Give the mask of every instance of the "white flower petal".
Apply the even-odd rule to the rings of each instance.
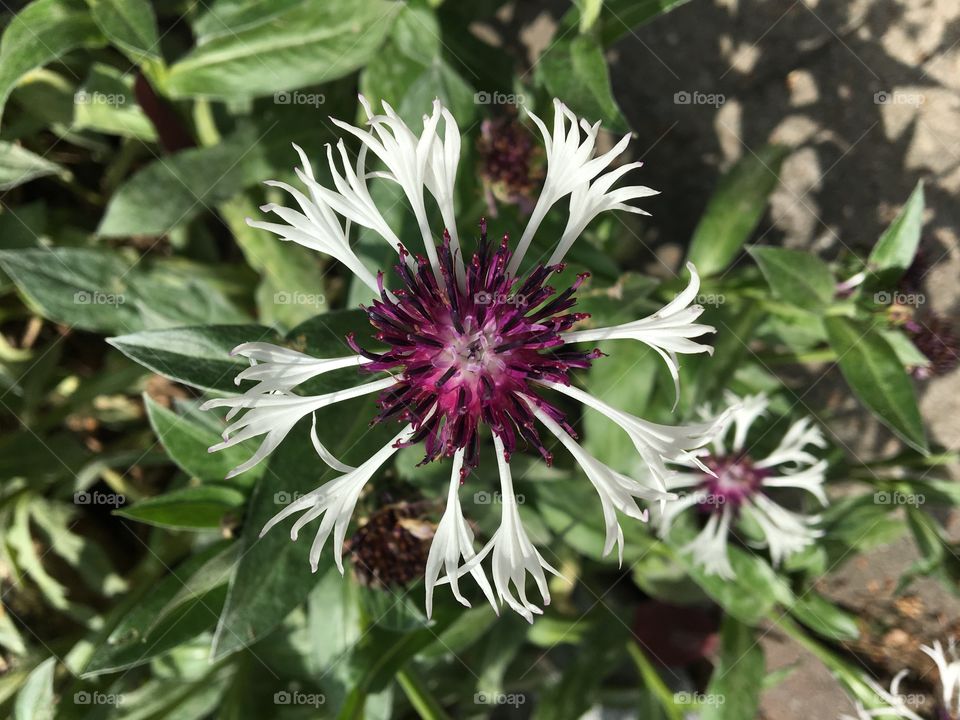
[[[661,490],[667,491],[667,479],[675,472],[667,469],[666,463],[684,459],[691,459],[695,465],[699,462],[688,452],[706,445],[726,421],[726,413],[712,420],[687,426],[669,426],[653,423],[619,410],[590,394],[574,386],[542,381],[541,384],[571,397],[604,415],[618,425],[627,433]]]
[[[523,527],[514,493],[511,473],[502,441],[495,434],[493,437],[501,483],[501,524],[486,546],[469,561],[460,567],[454,575],[458,577],[472,570],[488,556],[492,555],[492,573],[498,598],[531,623],[534,615],[542,614],[541,608],[526,598],[526,577],[528,573],[532,576],[545,606],[550,603],[549,590],[544,570],[559,576],[559,572],[546,562],[530,541]],[[437,584],[449,582],[452,576],[445,576]]]
[[[814,543],[817,538],[822,537],[823,532],[813,527],[821,519],[817,516],[806,516],[787,510],[760,492],[742,505],[741,511],[752,518],[761,529],[774,566],[778,566],[783,560]]]
[[[690,304],[699,292],[700,280],[693,265],[688,262],[687,267],[691,274],[691,279],[686,289],[659,311],[645,318],[611,327],[568,332],[560,334],[565,343],[593,342],[616,339],[631,339],[639,341],[654,349],[665,361],[674,381],[676,394],[679,399],[679,364],[676,358],[677,353],[685,354],[706,352],[712,355],[713,347],[696,343],[690,339],[715,331],[714,327],[693,322],[704,312],[702,307]]]
[[[581,120],[562,103],[555,98],[553,132],[549,131],[541,119],[528,111],[529,116],[539,129],[544,141],[547,158],[547,170],[542,189],[507,271],[515,275],[536,232],[547,213],[556,202],[580,187],[588,184],[624,151],[629,141],[629,134],[621,139],[614,148],[600,156],[593,158],[600,122],[591,126]],[[574,224],[580,224],[580,209]],[[594,195],[600,195],[602,184]]]
[[[462,513],[458,492],[461,481],[461,470],[463,466],[464,450],[460,448],[454,456],[446,508],[433,537],[426,565],[425,575],[426,611],[428,617],[432,616],[434,587],[437,583],[442,565],[450,582],[454,597],[462,604],[470,608],[470,604],[461,594],[458,583],[458,572],[461,558],[468,562],[477,554],[474,548],[474,536]],[[470,571],[496,612],[500,612],[491,587],[482,567],[475,565]]]
[[[330,118],[338,126],[356,137],[388,168],[381,176],[396,182],[404,192],[418,222],[427,256],[439,279],[439,272],[434,238],[429,226],[424,200],[424,190],[427,181],[428,161],[432,156],[432,146],[436,138],[436,128],[441,116],[439,103],[435,103],[433,114],[426,119],[421,135],[417,136],[386,102],[382,103],[385,115],[374,115],[369,102],[361,95],[360,101],[366,112],[372,132],[360,129],[342,121]]]
[[[778,488],[789,487],[805,490],[815,496],[822,505],[826,505],[828,501],[824,489],[825,474],[828,464],[825,460],[804,469],[782,475],[765,478],[762,483],[764,487],[774,487]]]
[[[584,183],[574,189],[571,194],[569,213],[567,224],[556,249],[547,262],[548,266],[561,262],[572,245],[590,223],[602,212],[618,210],[641,214],[649,214],[641,209],[627,205],[626,201],[657,195],[659,191],[643,186],[628,186],[611,190],[612,184],[629,171],[641,167],[642,162],[634,162],[622,166],[600,176],[591,183]]]
[[[396,383],[396,379],[392,377],[355,387],[317,396],[302,396],[283,393],[268,393],[256,395],[243,395],[209,400],[201,406],[204,410],[216,407],[227,407],[234,411],[247,410],[241,417],[229,425],[223,433],[224,441],[208,448],[211,453],[229,447],[261,435],[267,436],[254,456],[231,471],[227,477],[233,477],[253,467],[274,450],[300,419],[320,409],[341,401],[380,391]]]
[[[276,234],[283,239],[331,256],[343,263],[362,281],[374,290],[378,289],[375,278],[352,250],[345,230],[328,201],[338,195],[322,188],[313,180],[311,167],[300,147],[294,146],[304,162],[304,171],[297,174],[312,193],[310,199],[300,191],[286,183],[268,180],[267,185],[283,189],[291,195],[300,207],[300,211],[271,203],[261,207],[262,212],[272,212],[285,223],[273,223],[247,219],[249,226]]]
[[[618,510],[628,516],[644,522],[648,521],[648,512],[637,505],[636,500],[657,501],[676,500],[676,495],[645,486],[607,466],[585,451],[559,424],[543,411],[533,407],[535,416],[552,432],[571,453],[595,488],[600,498],[606,527],[606,539],[603,554],[608,555],[616,543],[618,547],[618,554],[621,565],[623,554],[623,534],[616,515]]]
[[[339,571],[343,574],[342,556],[344,539],[358,499],[365,485],[386,460],[397,452],[397,443],[413,430],[409,424],[386,445],[360,466],[320,487],[289,505],[269,521],[260,532],[261,537],[277,524],[297,512],[305,511],[291,529],[291,540],[297,540],[300,529],[319,517],[323,517],[310,551],[310,561],[313,572],[317,571],[322,550],[330,534],[334,532],[334,559]]]
[[[940,682],[943,706],[952,717],[960,717],[960,658],[957,653],[955,641],[951,638],[946,652],[939,640],[933,642],[932,646],[921,646],[921,650],[931,658],[937,666],[940,677]]]
[[[695,563],[702,566],[707,573],[717,575],[726,579],[732,579],[735,575],[729,560],[728,549],[728,543],[730,527],[733,515],[731,508],[725,506],[722,510],[711,514],[705,526],[695,538],[680,550],[691,555]]]
[[[801,465],[813,464],[817,461],[816,457],[805,450],[806,446],[811,445],[822,449],[826,446],[826,442],[820,429],[815,424],[812,418],[805,417],[793,423],[777,447],[770,455],[756,463],[756,467],[765,468],[790,463]]]

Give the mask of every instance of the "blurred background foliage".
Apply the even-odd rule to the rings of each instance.
[[[591,489],[567,459],[550,468],[522,459],[522,513],[537,542],[551,547],[567,580],[554,586],[554,606],[532,626],[479,605],[465,612],[441,592],[433,621],[425,620],[417,572],[384,589],[354,568],[343,581],[327,556],[318,575],[308,572],[308,542],[291,543],[282,531],[256,538],[279,505],[326,478],[301,427],[268,463],[229,481],[223,478],[248,449],[208,455],[222,425],[196,408],[203,395],[235,392],[233,346],[251,340],[284,342],[320,356],[343,354],[345,333],[364,333],[367,290],[326,259],[245,225],[261,204],[277,198],[264,179],[293,181],[297,142],[322,174],[325,154],[338,135],[328,116],[360,122],[357,93],[389,102],[413,125],[437,96],[452,110],[465,136],[457,198],[462,232],[486,214],[495,234],[522,230],[525,193],[535,192],[543,164],[518,105],[549,116],[552,96],[616,134],[631,130],[611,90],[605,52],[616,40],[678,4],[677,0],[581,0],[566,11],[553,41],[533,66],[470,27],[498,10],[501,1],[261,0],[37,0],[6,9],[0,49],[0,475],[0,714],[26,718],[579,717],[596,706],[648,718],[753,718],[761,688],[783,678],[766,674],[756,635],[772,623],[819,657],[867,707],[878,702],[845,644],[862,631],[856,617],[818,594],[813,583],[841,558],[910,531],[923,558],[901,581],[934,574],[956,592],[959,564],[933,509],[960,503],[960,489],[936,472],[952,456],[928,445],[910,377],[932,364],[880,295],[902,289],[919,242],[924,200],[920,185],[866,260],[842,256],[829,265],[810,253],[748,244],[763,217],[787,148],[772,146],[748,155],[722,178],[687,247],[702,275],[706,320],[717,327],[715,355],[684,358],[680,404],[674,411],[673,385],[655,354],[622,346],[584,378],[591,391],[640,416],[667,423],[692,417],[704,403],[720,403],[724,390],[770,393],[781,424],[807,411],[779,370],[836,363],[851,393],[902,441],[902,453],[864,461],[831,444],[831,480],[845,488],[824,514],[824,541],[775,571],[762,554],[733,547],[734,581],[707,576],[645,526],[628,525],[624,566],[602,556],[603,523]],[[599,325],[637,318],[674,296],[684,281],[644,274],[649,256],[632,217],[596,220],[570,257],[571,272],[592,272],[581,302]],[[364,500],[361,523],[381,513],[433,527],[446,470],[414,467],[419,456],[405,451]],[[385,431],[367,428],[373,405],[358,401],[319,418],[336,432],[330,449],[350,462],[382,444]],[[589,411],[579,421],[589,450],[623,472],[643,471],[629,440]],[[374,197],[401,238],[417,230],[394,188],[379,182]],[[386,268],[391,254],[363,229],[355,240],[370,268]],[[470,511],[484,537],[496,526],[496,509],[476,495]],[[505,151],[525,153],[524,178],[511,177],[495,162]],[[924,507],[877,503],[876,492],[923,494]],[[537,240],[544,245],[562,229],[563,217],[550,217]],[[496,487],[489,465],[473,481],[479,495]],[[354,537],[351,553],[362,553],[373,532]],[[830,425],[831,408],[818,408],[817,419]],[[347,374],[323,383],[356,382]]]

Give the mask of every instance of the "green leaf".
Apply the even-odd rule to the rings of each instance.
[[[248,363],[230,355],[232,348],[247,342],[275,342],[276,338],[272,330],[256,325],[209,326],[151,330],[111,338],[106,341],[132,360],[165,377],[198,388],[229,393],[238,392],[233,380],[240,370],[248,367]]]
[[[135,63],[140,64],[159,59],[159,41],[153,7],[147,0],[87,0],[94,20],[111,43],[115,45]]]
[[[248,458],[251,452],[250,448],[244,445],[227,448],[214,453],[208,452],[208,448],[222,441],[214,423],[201,420],[196,410],[190,413],[177,414],[159,404],[144,393],[143,400],[151,425],[171,459],[183,470],[191,476],[205,481],[222,481],[231,469],[239,465]],[[244,478],[252,482],[262,474],[263,466],[259,465],[245,474]]]
[[[238,514],[245,500],[244,494],[236,489],[214,485],[200,485],[170,492],[142,500],[133,505],[116,510],[115,514],[134,520],[165,528],[192,530],[213,529],[219,528],[225,515],[229,513]]]
[[[624,621],[605,608],[585,619],[590,629],[588,642],[579,645],[569,665],[551,682],[546,686],[533,714],[534,720],[557,719],[573,720],[581,717],[598,700],[599,686],[606,675],[621,663],[625,650],[622,640],[626,630]]]
[[[58,59],[74,48],[101,46],[105,41],[82,0],[36,0],[16,15],[7,27],[0,42],[0,117],[11,92],[21,78],[30,71]]]
[[[5,649],[16,655],[27,655],[27,648],[20,633],[14,624],[10,616],[0,604],[0,647]]]
[[[174,97],[205,96],[229,99],[257,97],[329,81],[349,74],[367,62],[376,52],[401,5],[383,0],[330,0],[320,3],[303,0],[298,3],[286,5],[266,20],[239,27],[236,32],[216,36],[196,48],[169,69],[164,82],[164,92]]]
[[[726,269],[749,239],[766,211],[769,196],[778,184],[781,165],[790,149],[782,146],[768,145],[754,153],[748,153],[721,178],[693,235],[687,260],[695,265],[699,273],[704,276],[714,275]]]
[[[549,93],[554,97],[561,98],[574,112],[592,121],[601,119],[608,130],[623,132],[629,128],[612,94],[607,64],[600,44],[591,36],[583,35],[571,40],[562,40],[553,44],[540,59],[538,71]]]
[[[82,678],[139,666],[194,638],[213,627],[226,590],[222,585],[208,593],[198,596],[192,602],[182,603],[175,612],[169,612],[161,622],[155,623],[157,617],[208,562],[223,552],[227,543],[217,543],[190,557],[157,583],[141,587],[143,596],[132,599],[126,612],[104,642],[97,644],[82,673]]]
[[[789,607],[790,612],[805,625],[819,634],[829,639],[840,641],[854,640],[859,637],[859,629],[855,617],[837,606],[814,591],[810,590],[798,597]]]
[[[131,266],[121,255],[112,252],[67,248],[0,251],[0,265],[17,285],[30,305],[45,317],[93,331],[125,331],[139,326],[139,317],[134,305],[128,301],[129,285],[126,278]]]
[[[16,144],[0,141],[0,191],[6,191],[40,177],[66,172],[61,167],[35,154]]]
[[[783,579],[778,576],[762,558],[732,546],[728,551],[736,579],[728,581],[718,576],[707,573],[684,555],[680,555],[680,561],[687,566],[688,572],[698,585],[734,618],[749,625],[754,625],[761,621],[778,602],[792,601],[792,594]]]
[[[37,313],[54,321],[93,331],[129,333],[150,325],[204,321],[235,322],[247,319],[213,285],[200,275],[196,265],[163,260],[149,265],[140,262],[136,255],[101,249],[56,247],[0,251],[0,265],[16,284],[28,303]]]
[[[831,302],[834,298],[836,283],[831,271],[825,263],[809,252],[778,248],[757,246],[750,249],[750,254],[758,264],[773,293],[777,297],[802,309],[814,312]]]
[[[895,351],[875,328],[845,317],[829,316],[823,320],[831,346],[837,355],[837,362],[844,377],[859,399],[886,425],[912,447],[923,453],[928,452],[924,429],[912,384]]]
[[[123,183],[111,198],[97,232],[101,237],[124,237],[132,235],[164,235],[174,228],[184,224],[201,213],[234,196],[246,185],[245,162],[249,162],[259,140],[248,126],[215,146],[180,151],[172,156],[157,160],[149,164]]]
[[[106,134],[137,138],[149,142],[156,140],[156,132],[152,123],[137,104],[133,88],[133,74],[125,73],[105,64],[94,63],[87,77],[74,95],[74,108],[73,127],[78,130],[87,129]]]
[[[758,681],[764,674],[764,659],[763,652],[751,628],[731,617],[726,617],[721,628],[720,652],[705,694],[705,702],[699,706],[699,717],[703,720],[737,720],[756,717],[761,686]]]
[[[16,699],[13,710],[13,720],[53,720],[56,708],[53,685],[55,668],[57,663],[56,657],[51,657],[40,664],[31,672]]]
[[[917,185],[907,202],[894,221],[884,233],[872,250],[867,262],[868,268],[878,276],[880,285],[890,286],[898,280],[913,261],[920,241],[923,222],[924,202],[924,190],[922,180]]]

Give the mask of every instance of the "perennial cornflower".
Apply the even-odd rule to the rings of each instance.
[[[767,547],[775,566],[788,556],[805,548],[823,533],[815,528],[819,516],[806,516],[785,508],[773,499],[772,494],[784,488],[795,488],[809,492],[823,505],[827,502],[823,487],[827,462],[814,457],[807,448],[811,446],[822,448],[825,444],[822,433],[809,418],[800,419],[792,424],[775,449],[763,458],[752,458],[746,446],[748,435],[753,425],[769,409],[769,400],[763,394],[740,398],[728,393],[729,409],[718,419],[716,435],[709,446],[695,455],[689,454],[675,461],[684,468],[666,479],[666,488],[684,495],[675,502],[667,504],[659,515],[658,523],[661,537],[669,534],[678,516],[688,510],[696,511],[703,521],[701,531],[683,548],[708,573],[731,579],[734,574],[728,554],[729,538],[736,523],[745,521],[753,523],[762,535],[757,544]]]
[[[351,163],[342,140],[326,154],[334,188],[318,183],[306,155],[296,147],[303,165],[296,171],[307,192],[281,182],[268,183],[290,193],[300,210],[273,204],[263,206],[283,222],[248,221],[250,225],[338,259],[377,295],[366,311],[372,326],[371,339],[386,349],[372,350],[366,337],[349,337],[350,356],[322,359],[267,343],[247,343],[233,351],[253,363],[236,380],[257,382],[241,395],[211,400],[205,406],[230,408],[223,442],[210,449],[219,450],[255,437],[264,437],[259,449],[232,473],[245,472],[272,452],[301,419],[314,417],[310,435],[319,458],[342,474],[288,505],[262,528],[264,533],[293,514],[302,513],[290,529],[293,540],[310,521],[321,521],[309,557],[315,571],[325,543],[333,533],[334,559],[341,572],[344,539],[355,507],[367,483],[400,448],[422,443],[426,461],[452,459],[446,506],[432,539],[425,570],[426,608],[430,614],[435,585],[448,582],[456,599],[467,606],[458,581],[469,573],[496,610],[503,602],[530,621],[541,610],[526,594],[527,574],[532,576],[544,604],[551,601],[545,574],[556,572],[529,539],[518,512],[510,466],[511,454],[522,445],[536,449],[549,464],[553,455],[545,437],[554,436],[573,455],[600,496],[607,532],[607,552],[624,541],[617,513],[646,521],[647,515],[636,500],[665,501],[674,497],[663,484],[667,462],[708,441],[710,424],[682,427],[656,425],[600,402],[571,384],[572,371],[589,367],[602,356],[593,342],[631,339],[648,345],[664,359],[675,381],[679,376],[678,354],[710,352],[710,348],[693,340],[714,329],[696,322],[703,309],[693,303],[700,281],[691,265],[689,285],[664,308],[645,318],[607,328],[579,328],[588,315],[575,311],[575,293],[588,276],[581,273],[570,287],[558,292],[546,282],[564,269],[564,255],[591,220],[605,210],[642,211],[626,202],[656,194],[645,186],[612,187],[636,162],[607,169],[626,148],[628,135],[606,153],[594,156],[599,124],[589,125],[556,100],[552,132],[537,116],[530,116],[544,138],[547,167],[541,192],[516,247],[506,233],[494,241],[481,220],[475,248],[464,250],[453,201],[461,144],[461,133],[451,113],[437,101],[417,134],[385,102],[380,115],[361,97],[368,128],[333,121],[361,144],[356,161]],[[324,446],[314,413],[333,404],[378,392],[378,422],[399,421],[401,428],[389,443],[356,468],[343,463]],[[642,458],[651,466],[655,482],[647,483],[620,474],[583,449],[562,410],[548,396],[560,392],[604,413],[629,434]],[[502,497],[500,527],[480,550],[460,505],[459,488],[479,462],[485,432],[491,434]],[[397,183],[414,213],[421,238],[398,238],[374,203],[367,185],[371,180]],[[395,283],[369,271],[351,248],[347,232],[352,224],[370,229],[396,250]],[[566,227],[545,264],[526,255],[548,210],[568,196],[571,204]],[[325,372],[352,367],[377,378],[360,386],[315,396],[298,394],[295,388]],[[430,227],[427,197],[435,202],[444,226],[439,233]],[[371,153],[384,166],[370,172],[365,164]],[[409,247],[421,243],[425,255],[412,254]],[[493,586],[483,566],[489,556]]]

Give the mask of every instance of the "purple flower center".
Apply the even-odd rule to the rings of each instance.
[[[767,470],[756,467],[751,459],[745,455],[731,455],[727,456],[709,456],[703,459],[704,463],[716,476],[704,475],[697,489],[707,497],[697,505],[704,511],[713,512],[720,511],[728,505],[736,511],[751,497],[760,491],[763,481],[770,474]]]
[[[406,251],[401,245],[399,265],[394,266],[403,286],[392,294],[384,288],[383,273],[379,273],[380,298],[365,310],[377,332],[375,338],[389,347],[380,354],[361,349],[350,336],[351,347],[373,361],[363,366],[370,371],[393,371],[399,382],[380,395],[377,422],[393,419],[412,423],[416,431],[406,444],[425,443],[425,463],[465,449],[465,467],[477,466],[480,424],[485,424],[500,437],[509,454],[521,438],[537,449],[549,464],[553,459],[536,432],[531,404],[547,413],[575,437],[562,412],[537,395],[532,384],[539,379],[568,385],[570,368],[587,368],[601,353],[597,350],[583,352],[565,347],[560,334],[588,315],[565,312],[575,305],[574,293],[589,275],[581,274],[571,287],[560,293],[544,284],[551,274],[563,271],[563,265],[538,266],[522,281],[506,272],[512,255],[506,234],[496,249],[487,241],[486,222],[482,221],[476,250],[462,279],[456,278],[448,233],[438,247],[440,280],[426,258],[418,256],[412,268]]]

